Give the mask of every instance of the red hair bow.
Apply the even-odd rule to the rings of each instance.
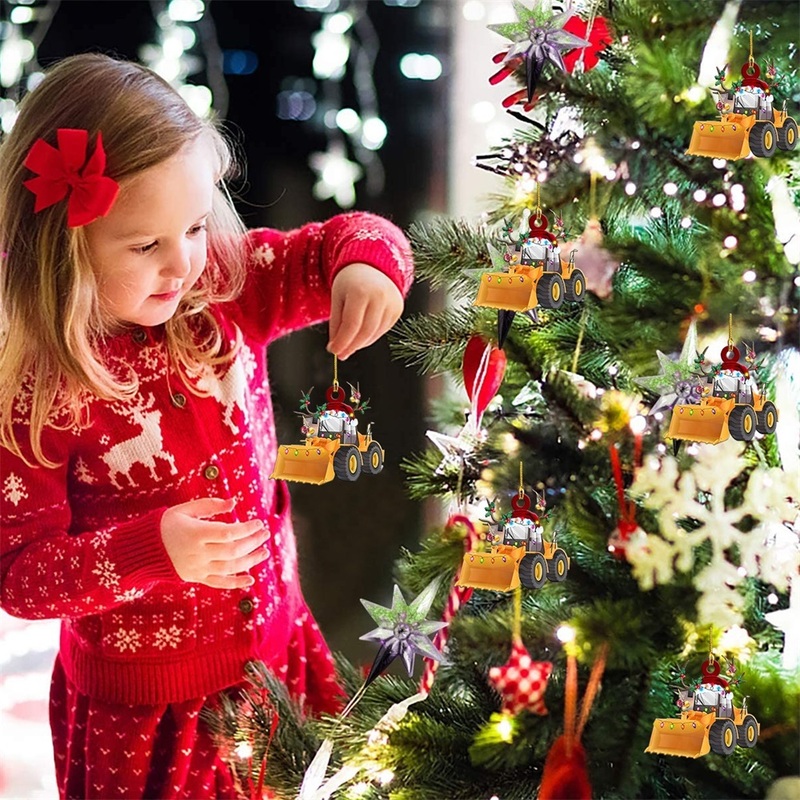
[[[119,191],[119,184],[103,174],[106,166],[106,159],[100,132],[98,132],[96,147],[91,157],[87,160],[88,131],[81,129],[57,129],[58,149],[53,147],[41,137],[33,144],[23,164],[39,176],[23,183],[36,197],[34,210],[35,214],[62,200],[69,194],[67,220],[68,227],[78,227],[86,225],[109,212]]]

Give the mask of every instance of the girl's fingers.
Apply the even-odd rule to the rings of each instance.
[[[358,330],[353,338],[343,350],[342,354],[342,358],[347,358],[356,351],[365,347],[381,335],[382,313],[381,309],[373,304],[371,304],[366,307]]]
[[[214,573],[232,575],[248,572],[252,568],[261,563],[269,557],[269,552],[263,548],[258,548],[248,554],[239,558],[214,561],[209,564],[209,571]]]
[[[253,577],[249,575],[211,575],[199,582],[212,588],[230,590],[245,589],[253,585],[255,581]]]
[[[224,546],[230,543],[245,539],[260,532],[265,532],[265,539],[268,532],[262,520],[249,520],[244,522],[228,523],[207,522],[203,524],[202,539],[208,545],[219,545]]]
[[[208,556],[216,561],[229,561],[247,555],[262,546],[269,539],[270,531],[265,527],[256,530],[249,535],[242,538],[219,542],[207,542],[206,549]]]
[[[232,511],[237,501],[233,498],[224,498],[208,497],[194,500],[172,507],[181,513],[196,519],[203,519]]]
[[[369,303],[357,303],[345,301],[342,309],[341,322],[335,335],[331,339],[328,345],[328,350],[342,359],[346,358],[352,350],[351,344],[358,334],[361,328],[363,319]]]

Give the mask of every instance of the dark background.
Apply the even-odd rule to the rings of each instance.
[[[357,382],[372,406],[364,421],[373,421],[375,437],[386,448],[386,467],[379,476],[364,476],[352,484],[336,481],[320,486],[290,483],[302,581],[307,600],[331,646],[352,658],[372,661],[374,645],[357,641],[359,636],[374,627],[358,598],[389,604],[394,580],[392,568],[403,545],[415,550],[424,525],[423,507],[408,498],[399,464],[404,455],[424,449],[426,383],[412,370],[393,360],[385,338],[339,365],[340,382]],[[206,4],[221,50],[246,49],[258,55],[258,67],[251,75],[224,75],[230,97],[226,119],[240,140],[247,163],[247,178],[236,187],[239,210],[249,227],[292,228],[312,220],[322,220],[342,211],[333,201],[319,202],[311,195],[316,176],[307,163],[310,152],[326,150],[326,131],[317,117],[301,122],[276,117],[276,98],[290,76],[307,79],[321,101],[325,88],[312,79],[313,34],[320,29],[322,14],[295,6],[291,0],[217,0]],[[403,228],[427,212],[444,210],[445,198],[446,73],[437,81],[408,80],[400,73],[399,59],[408,52],[435,53],[446,66],[449,3],[422,1],[415,7],[388,6],[381,0],[371,0],[364,5],[381,43],[373,73],[380,115],[389,129],[386,143],[377,153],[385,171],[384,190],[369,197],[363,180],[356,184],[357,200],[354,209],[381,213]],[[157,27],[153,12],[164,5],[135,0],[62,0],[37,53],[41,67],[70,54],[97,51],[138,60],[141,45],[156,42]],[[325,351],[327,325],[288,336],[270,349],[269,360],[279,442],[300,441],[296,415],[301,392],[315,386],[315,398],[332,380],[332,357]],[[428,288],[415,286],[406,303],[406,314],[424,310],[428,302]],[[352,88],[345,77],[341,87],[346,104],[352,102]],[[188,76],[187,83],[208,83],[205,73]],[[205,59],[202,46],[192,50]],[[339,11],[352,4],[341,1]]]

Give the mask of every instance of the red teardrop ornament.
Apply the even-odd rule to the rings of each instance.
[[[538,800],[592,800],[592,789],[587,772],[585,751],[579,741],[573,741],[571,752],[567,755],[566,737],[562,735],[555,742],[550,749],[544,765],[542,779],[538,796]]]
[[[502,349],[492,345],[482,382],[476,387],[476,377],[481,366],[482,359],[486,348],[489,344],[482,336],[474,335],[469,341],[464,352],[462,367],[462,374],[468,397],[472,402],[474,389],[478,389],[477,410],[479,416],[483,414],[490,401],[495,397],[502,383],[506,368],[506,356]]]

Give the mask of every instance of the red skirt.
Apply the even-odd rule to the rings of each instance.
[[[132,706],[102,702],[80,692],[69,679],[58,656],[54,666],[50,699],[50,720],[54,749],[57,784],[61,800],[114,800],[120,798],[146,798],[200,800],[238,799],[244,797],[227,765],[222,759],[199,712],[212,698],[203,697],[173,704]],[[301,699],[312,710],[334,712],[340,708],[341,691],[336,682],[330,653],[311,615],[306,612],[297,622],[299,630],[291,642],[285,665],[279,669],[280,675],[294,696]]]

